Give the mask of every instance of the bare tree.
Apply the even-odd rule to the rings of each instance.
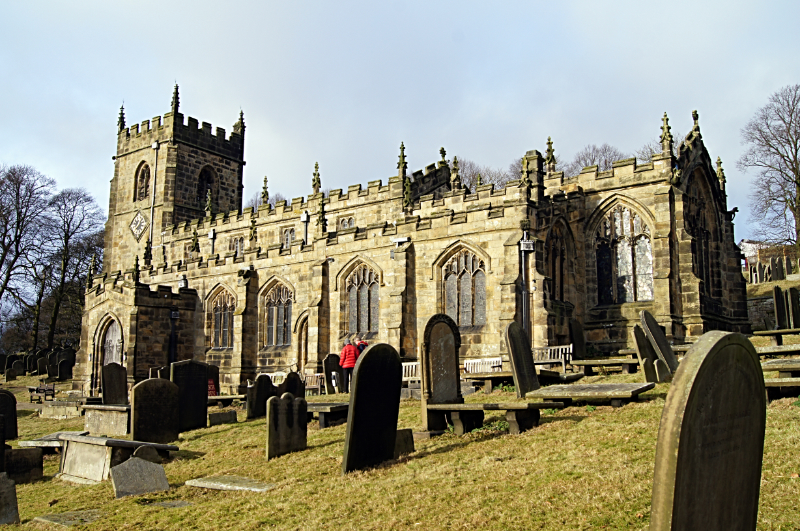
[[[47,216],[48,202],[54,188],[54,181],[38,172],[30,166],[16,166],[0,167],[0,303],[17,278],[23,274],[25,265],[24,257],[40,243],[37,236]]]
[[[61,307],[68,295],[68,285],[77,281],[86,270],[88,264],[80,251],[85,245],[83,240],[97,234],[101,230],[104,220],[104,215],[91,195],[83,188],[64,189],[50,200],[50,210],[53,221],[54,253],[54,285],[52,293],[53,301],[47,340],[47,348],[53,348],[57,324]]]
[[[747,149],[737,162],[737,166],[741,171],[756,170],[757,178],[751,196],[752,219],[759,223],[757,233],[760,238],[773,243],[800,245],[800,84],[782,88],[770,96],[767,104],[756,111],[755,115],[741,130],[742,140]]]
[[[612,163],[629,157],[629,155],[606,143],[599,146],[593,144],[587,145],[575,155],[572,161],[564,165],[563,169],[565,176],[570,177],[578,175],[584,167],[597,165],[600,171],[606,171],[612,169]]]
[[[478,176],[480,175],[481,184],[494,184],[496,188],[504,187],[508,181],[520,178],[521,162],[522,159],[517,159],[509,165],[509,169],[497,168],[481,165],[469,159],[458,158],[459,175],[464,186],[473,192],[478,183]],[[512,168],[517,168],[513,172]]]
[[[255,211],[262,205],[262,201],[261,192],[257,192],[247,200],[245,207],[253,207]],[[269,204],[274,208],[275,204],[280,201],[287,200],[288,203],[288,199],[278,192],[274,194],[270,194],[269,200]]]
[[[639,163],[647,163],[652,162],[653,156],[662,154],[663,150],[660,137],[657,137],[652,140],[647,142],[636,151],[635,155]],[[673,133],[673,138],[676,140],[674,149],[676,153],[678,145],[682,142],[683,137],[678,133]]]

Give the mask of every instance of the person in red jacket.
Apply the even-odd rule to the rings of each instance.
[[[349,393],[350,382],[355,364],[360,353],[359,352],[356,346],[352,345],[349,339],[345,339],[344,346],[340,354],[340,365],[342,368],[344,373],[343,378],[342,392]]]
[[[365,350],[368,345],[368,343],[362,339],[361,339],[357,337],[353,339],[356,346],[359,352],[359,356]]]

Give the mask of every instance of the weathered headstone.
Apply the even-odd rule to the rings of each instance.
[[[325,376],[326,394],[334,394],[339,392],[339,390],[334,384],[334,374],[336,374],[336,384],[340,384],[343,380],[342,368],[340,366],[340,358],[338,354],[328,354],[323,361],[323,369]]]
[[[19,376],[23,376],[26,374],[25,367],[23,360],[19,360],[14,361],[12,365],[12,367],[17,375]]]
[[[67,359],[59,361],[58,366],[58,375],[57,377],[59,381],[67,380],[72,378],[72,371],[73,365]]]
[[[45,358],[41,358],[37,360],[36,361],[36,371],[38,375],[42,376],[46,376],[47,374],[47,359]]]
[[[284,393],[289,393],[297,397],[305,397],[305,384],[303,378],[296,372],[290,372],[285,378],[282,383],[279,384],[277,388],[276,396],[283,396]]]
[[[246,409],[247,419],[257,418],[266,415],[266,402],[269,397],[277,395],[277,389],[273,384],[269,376],[262,374],[257,377],[252,386],[248,386],[246,390],[246,398],[247,396]]]
[[[158,452],[154,447],[150,446],[143,445],[135,449],[131,457],[135,457],[157,464],[161,464],[162,459]]]
[[[208,396],[216,396],[220,395],[220,385],[219,368],[217,365],[209,364],[207,366],[207,374]]]
[[[778,286],[773,286],[773,301],[776,323],[776,329],[779,330],[788,328],[786,312],[786,306],[782,291]]]
[[[575,319],[570,319],[568,323],[570,336],[570,340],[573,346],[573,358],[578,360],[586,358],[586,345],[584,331],[582,324]]]
[[[279,399],[276,395],[267,399],[266,410],[267,436],[266,451],[268,460],[285,454],[306,449],[307,445],[307,405],[304,398],[295,398],[291,393],[284,393]]]
[[[459,375],[459,352],[461,340],[457,325],[447,314],[436,314],[430,318],[425,328],[424,335],[423,353],[421,361],[421,402],[423,426],[425,431],[439,431],[447,429],[447,420],[443,412],[428,410],[427,404],[463,404]]]
[[[398,459],[400,456],[415,452],[413,433],[411,429],[398,429],[396,435],[396,439],[394,455],[394,459]]]
[[[169,485],[163,466],[136,457],[132,457],[121,464],[111,468],[110,473],[112,484],[116,498],[121,498],[126,496],[168,491]]]
[[[161,367],[153,367],[149,368],[149,378],[160,378],[169,379],[169,368],[163,366]]]
[[[342,466],[343,474],[356,470],[374,466],[394,457],[400,401],[400,391],[402,384],[402,369],[399,354],[390,344],[375,344],[366,348],[356,363],[353,376]]]
[[[31,447],[33,448],[14,448],[5,450],[5,474],[17,484],[30,483],[38,480],[43,477],[43,453],[42,448]]]
[[[237,423],[237,414],[235,410],[227,410],[229,411],[216,412],[208,414],[208,425],[209,427],[217,425],[226,424],[233,424]]]
[[[650,530],[654,531],[699,529],[706,530],[752,530],[756,528],[766,419],[766,400],[763,374],[758,355],[749,340],[739,334],[715,331],[704,334],[689,350],[676,373],[667,397],[660,423],[653,483]]]
[[[207,427],[208,385],[208,377],[207,364],[193,360],[178,361],[171,364],[170,380],[179,387],[179,420],[180,432]]]
[[[16,411],[17,402],[15,396],[10,392],[0,388],[0,415],[2,415],[4,419],[4,440],[9,441],[18,438],[18,429]]]
[[[672,374],[664,361],[660,359],[656,359],[653,363],[654,370],[656,379],[655,382],[660,383],[670,381],[672,378]]]
[[[671,372],[675,372],[678,367],[678,362],[664,333],[653,316],[645,310],[642,310],[640,314],[642,328],[659,358],[664,361]]]
[[[7,368],[5,371],[5,381],[7,382],[16,380],[17,374],[16,370],[12,368]]]
[[[787,291],[787,308],[791,317],[791,328],[800,328],[800,291],[794,287],[790,287]]]
[[[516,393],[519,398],[524,398],[527,392],[539,389],[540,385],[536,373],[530,343],[524,329],[516,321],[512,321],[506,328],[505,333],[505,339],[513,372],[513,377],[515,385]]]
[[[634,340],[634,344],[637,354],[638,359],[645,377],[645,382],[654,382],[658,383],[657,375],[654,366],[655,361],[659,359],[645,333],[639,325],[634,325],[633,332]]]
[[[127,379],[127,370],[119,364],[112,362],[102,367],[101,374],[102,399],[104,405],[128,405]]]
[[[160,378],[144,380],[133,387],[131,393],[131,434],[133,440],[158,443],[168,443],[178,439],[179,429],[179,409],[178,400],[179,390],[178,386],[168,380]]]
[[[6,365],[7,355],[5,354],[0,354],[0,375],[4,374]]]
[[[11,524],[16,524],[20,523],[16,492],[16,487],[14,481],[9,478],[5,472],[0,472],[0,525]]]

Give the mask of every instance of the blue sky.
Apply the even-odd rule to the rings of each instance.
[[[399,143],[404,141],[410,169],[417,170],[439,159],[438,148],[482,164],[503,167],[529,149],[544,151],[546,138],[552,135],[557,156],[564,162],[586,144],[606,142],[630,153],[658,135],[661,115],[668,111],[674,131],[689,132],[692,109],[698,109],[703,137],[713,157],[722,157],[729,184],[729,207],[738,206],[742,212],[735,219],[737,240],[750,235],[748,192],[755,176],[741,174],[734,164],[742,152],[739,130],[775,90],[800,81],[797,22],[800,9],[798,2],[391,2],[139,2],[14,2],[0,7],[0,95],[0,164],[29,164],[56,179],[60,187],[85,186],[106,209],[119,105],[124,101],[129,125],[168,112],[174,81],[181,86],[181,112],[230,131],[241,107],[245,114],[245,198],[259,190],[264,174],[270,177],[270,190],[290,198],[309,194],[314,163],[319,161],[323,188],[338,188],[395,175]]]

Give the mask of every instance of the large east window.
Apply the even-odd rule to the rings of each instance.
[[[628,302],[653,300],[652,248],[649,228],[637,214],[625,206],[617,206],[611,210],[601,222],[596,233],[596,257],[599,305],[608,305]]]

